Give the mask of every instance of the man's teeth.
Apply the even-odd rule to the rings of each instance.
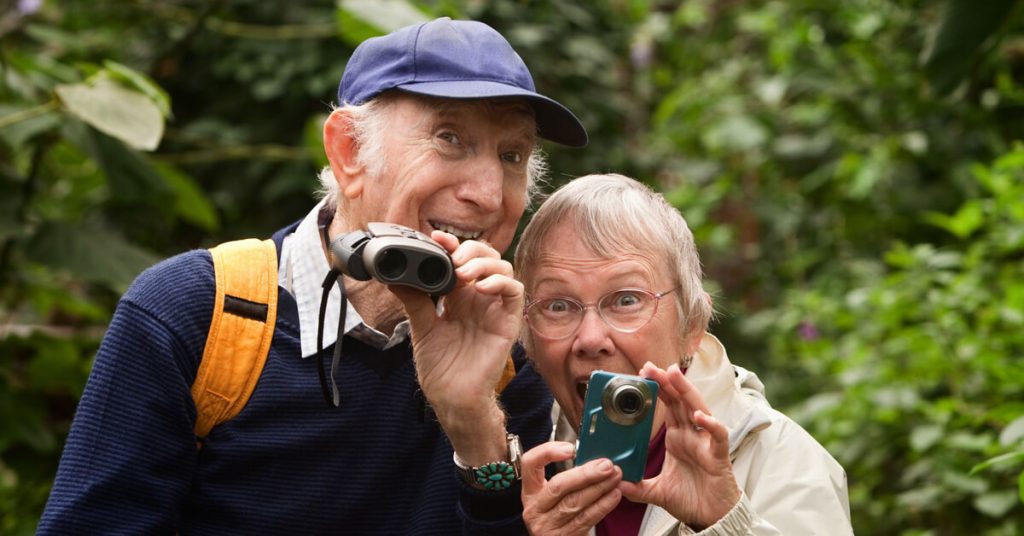
[[[441,231],[451,234],[457,237],[461,240],[473,240],[479,238],[482,233],[478,231],[476,232],[465,231],[446,224],[433,224],[434,228]]]

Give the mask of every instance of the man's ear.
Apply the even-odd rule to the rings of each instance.
[[[365,166],[359,163],[358,155],[359,147],[354,138],[350,114],[346,111],[338,109],[329,116],[324,125],[323,135],[325,152],[341,194],[348,198],[353,199],[360,196],[364,187]]]

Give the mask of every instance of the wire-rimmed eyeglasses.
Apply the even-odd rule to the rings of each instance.
[[[529,302],[524,308],[524,318],[532,330],[542,337],[555,340],[567,338],[576,332],[581,324],[587,309],[595,308],[603,322],[614,330],[625,333],[635,332],[647,324],[655,315],[661,298],[679,288],[675,288],[659,293],[637,288],[625,288],[611,291],[601,296],[596,303],[585,304],[571,297],[561,296],[542,298]]]

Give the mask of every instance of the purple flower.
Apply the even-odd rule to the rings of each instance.
[[[812,341],[817,339],[819,335],[818,330],[815,325],[808,321],[802,321],[798,328],[798,333],[801,338],[807,341]]]
[[[17,9],[22,16],[30,15],[38,11],[42,4],[42,0],[18,0]]]

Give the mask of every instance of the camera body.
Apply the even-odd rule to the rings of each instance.
[[[638,376],[613,373],[597,370],[591,374],[586,393],[576,457],[576,465],[598,458],[608,458],[622,469],[624,480],[636,482],[642,479],[646,465],[648,450],[659,385],[654,381]]]
[[[428,236],[416,230],[404,226],[388,223],[370,222],[365,231],[361,230],[348,233],[333,240],[330,247],[334,268],[357,280],[365,281],[372,278],[389,285],[402,285],[415,288],[436,297],[451,293],[456,283],[453,264],[449,255],[443,247]]]

